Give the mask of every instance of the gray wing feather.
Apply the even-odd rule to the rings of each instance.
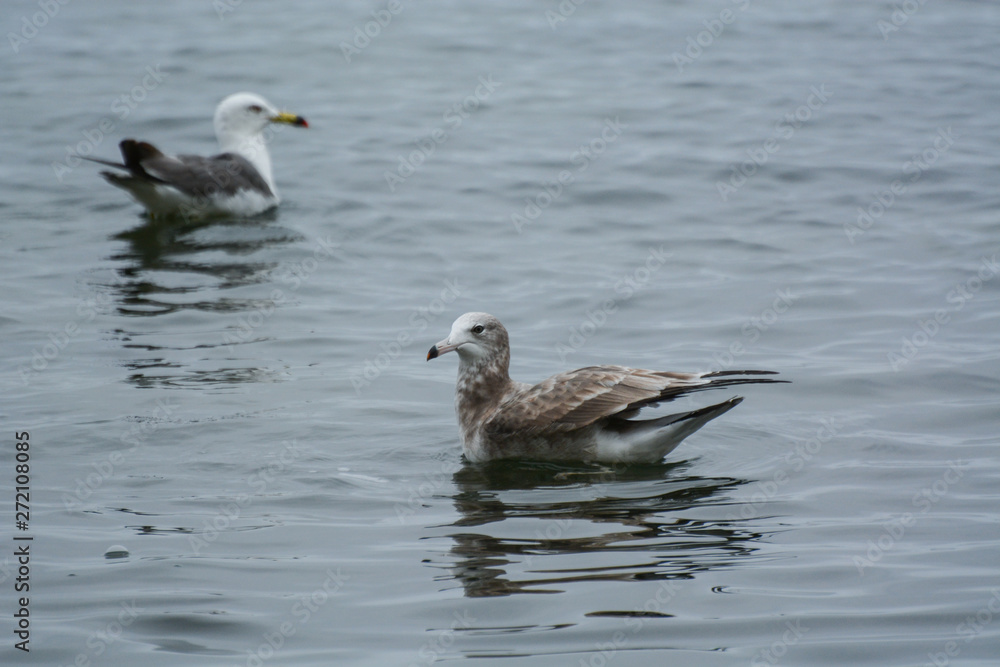
[[[501,405],[485,426],[490,434],[522,432],[526,429],[538,432],[575,430],[609,418],[624,419],[635,416],[641,408],[672,400],[692,392],[738,384],[776,382],[780,380],[751,377],[732,377],[743,373],[738,370],[715,375],[661,372],[615,366],[600,366],[583,368],[553,376],[520,392]],[[750,371],[754,375],[771,373]]]
[[[206,197],[218,195],[232,196],[243,190],[254,190],[265,196],[272,196],[270,187],[250,162],[243,157],[232,153],[225,153],[209,157],[191,155],[169,156],[162,154],[144,158],[140,163],[144,171],[161,182],[171,185],[186,194],[195,197]]]
[[[126,139],[119,144],[123,159],[121,164],[94,158],[87,158],[92,161],[129,172],[130,178],[140,182],[169,185],[192,197],[204,198],[217,195],[232,196],[243,190],[254,190],[266,197],[274,196],[270,187],[253,165],[242,156],[231,153],[224,153],[209,157],[190,155],[169,156],[165,154],[149,143]],[[129,178],[103,172],[109,180],[127,182]]]

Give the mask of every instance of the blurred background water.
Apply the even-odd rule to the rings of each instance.
[[[261,3],[187,0],[167,3],[5,2],[0,92],[3,403],[3,661],[10,664],[83,665],[419,665],[489,656],[517,665],[994,665],[1000,650],[998,402],[1000,9],[990,2],[751,2]],[[512,332],[512,376],[525,382],[594,362],[678,370],[768,368],[794,384],[744,388],[745,403],[688,440],[659,466],[625,469],[463,464],[452,403],[456,359],[424,363],[425,352],[469,309],[495,313]],[[278,131],[270,147],[283,205],[260,219],[154,224],[74,153],[116,158],[118,140],[136,136],[171,152],[213,152],[211,116],[222,96],[251,90],[309,119],[311,129]],[[14,433],[30,433],[30,655],[15,649]],[[683,399],[680,410],[727,396]]]

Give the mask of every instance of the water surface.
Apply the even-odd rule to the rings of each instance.
[[[69,3],[15,50],[8,38],[0,72],[2,214],[5,470],[14,470],[14,431],[31,433],[31,654],[19,652],[9,631],[0,651],[11,664],[418,665],[485,657],[522,665],[854,665],[994,664],[1000,650],[997,493],[998,337],[1000,11],[990,2],[925,3],[909,15],[889,3],[694,2],[619,4],[590,0],[569,13],[570,3],[412,4],[358,3]],[[456,359],[424,363],[425,352],[469,309],[495,313],[512,333],[514,378],[526,381],[597,362],[677,370],[768,368],[794,384],[740,388],[747,400],[654,466],[618,469],[517,464],[466,466],[462,460],[452,403]],[[311,129],[279,131],[270,146],[282,207],[255,220],[156,224],[69,152],[113,158],[119,139],[137,136],[176,153],[214,150],[211,116],[218,99],[248,89],[308,118]],[[10,3],[3,26],[16,34],[41,5]],[[0,575],[9,629],[16,605],[10,554]],[[7,473],[5,525],[13,527],[13,473]],[[711,398],[696,395],[675,407],[691,410]]]

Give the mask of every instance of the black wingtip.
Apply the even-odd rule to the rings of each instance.
[[[705,378],[738,375],[776,375],[780,373],[774,371],[760,370],[729,370],[725,371],[718,371],[701,376]]]
[[[712,414],[712,419],[719,416],[732,409],[744,401],[744,397],[740,396],[734,396],[728,400],[693,411],[684,415],[682,419],[686,420]]]
[[[661,428],[681,422],[708,416],[708,421],[724,414],[743,402],[744,398],[740,396],[735,396],[725,401],[688,412],[674,414],[650,420],[632,420],[624,423],[629,424],[638,424],[643,426]]]
[[[749,376],[776,375],[780,373],[774,371],[760,370],[749,369],[751,370],[737,370],[717,371],[700,376],[705,379],[712,378],[721,378],[735,376]],[[713,381],[713,386],[724,386],[736,384],[753,384],[776,383],[791,383],[791,380],[764,378],[759,379],[751,377],[735,377],[730,380],[721,380],[717,382]]]

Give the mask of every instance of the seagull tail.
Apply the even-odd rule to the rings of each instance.
[[[623,420],[616,425],[622,440],[629,441],[625,451],[619,454],[620,460],[630,462],[658,463],[687,437],[715,418],[729,411],[743,401],[743,397],[737,396],[723,402],[688,412],[673,414],[650,420]]]
[[[140,174],[150,178],[154,178],[148,174],[143,166],[143,161],[152,159],[163,156],[162,152],[150,143],[146,142],[137,141],[133,139],[125,139],[119,143],[119,147],[123,156],[125,167],[130,171],[136,174]]]
[[[124,164],[102,159],[83,156],[76,156],[85,160],[121,170],[128,171],[128,167]]]
[[[127,172],[132,176],[156,183],[166,183],[166,182],[148,173],[141,163],[145,160],[157,157],[162,157],[162,152],[152,145],[146,142],[141,142],[131,139],[125,139],[118,144],[123,158],[121,163],[98,158],[79,156],[83,159]],[[108,181],[120,187],[128,187],[122,183],[131,183],[131,180],[113,172],[100,172]]]

